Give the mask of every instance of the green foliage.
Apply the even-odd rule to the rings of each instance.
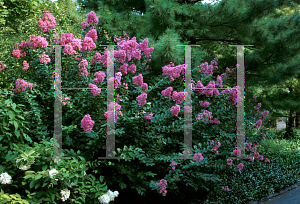
[[[232,166],[226,165],[226,159],[231,156],[236,144],[236,122],[235,105],[228,104],[228,97],[220,98],[208,98],[195,92],[193,100],[193,119],[204,109],[197,104],[205,100],[212,104],[208,109],[222,124],[211,124],[205,121],[194,121],[193,128],[192,156],[196,153],[202,153],[205,159],[199,162],[177,159],[183,150],[183,117],[181,112],[178,118],[171,115],[169,108],[175,104],[173,100],[161,95],[161,91],[171,85],[178,92],[184,90],[184,84],[181,77],[172,82],[160,73],[144,70],[145,66],[136,60],[132,61],[138,66],[135,74],[129,73],[123,77],[128,84],[128,93],[122,84],[115,92],[123,97],[122,114],[115,125],[116,156],[124,159],[112,160],[101,160],[97,157],[105,157],[106,135],[106,94],[104,90],[95,100],[90,91],[63,91],[62,97],[70,96],[70,104],[63,106],[62,133],[62,156],[71,157],[71,160],[65,159],[57,163],[44,157],[53,157],[54,140],[53,135],[53,111],[54,103],[52,74],[54,65],[54,51],[47,49],[26,50],[27,56],[20,59],[11,58],[11,52],[14,46],[13,42],[9,42],[7,58],[2,58],[9,67],[2,73],[6,80],[3,84],[4,90],[1,94],[0,125],[1,146],[0,151],[0,172],[9,172],[13,179],[13,184],[3,191],[10,196],[16,192],[20,192],[20,196],[31,203],[57,203],[60,198],[60,190],[67,187],[71,190],[70,200],[76,203],[96,203],[98,197],[107,192],[107,188],[123,191],[130,189],[142,197],[149,195],[149,191],[159,192],[159,187],[154,184],[163,178],[168,181],[168,196],[190,203],[196,200],[196,192],[200,190],[204,194],[200,199],[217,203],[216,199],[226,199],[229,203],[242,202],[259,198],[296,181],[297,155],[279,161],[282,156],[270,150],[279,147],[274,145],[269,147],[267,142],[258,151],[272,162],[266,165],[261,161],[234,161]],[[168,28],[157,36],[149,34],[149,47],[154,47],[152,62],[160,69],[171,61],[177,65],[183,63],[183,49],[177,46],[183,40],[185,45],[191,42],[186,38],[181,38],[180,32],[173,28]],[[106,69],[99,63],[88,68],[91,74],[87,77],[77,75],[78,65],[71,57],[62,54],[63,79],[61,87],[87,87],[96,71]],[[215,44],[223,56],[208,50],[196,49],[195,62],[192,66],[193,79],[199,80],[205,85],[216,76],[204,77],[196,67],[208,59],[219,55],[223,60],[218,65],[224,69],[229,58],[235,66],[234,54],[228,52],[221,45]],[[260,111],[256,113],[250,104],[253,100],[249,93],[245,100],[245,128],[246,142],[263,142],[260,132],[265,132],[270,139],[272,132],[264,129],[256,130],[254,123],[260,118]],[[149,84],[147,105],[138,108],[136,98],[142,91],[132,83],[132,77],[139,73],[143,74],[144,82]],[[152,6],[154,22],[164,21],[166,16],[173,16],[177,8],[167,13],[170,2],[162,3]],[[92,52],[81,52],[82,56],[89,61],[94,52],[103,52],[103,48],[98,45],[103,43],[105,38],[99,31],[107,28],[103,19],[96,27],[99,37],[96,50]],[[13,94],[14,82],[19,76],[34,84],[34,88],[21,93]],[[90,28],[82,31],[79,25],[85,16],[73,25],[65,29],[62,25],[58,30],[73,33],[75,38],[82,38]],[[80,126],[82,118],[88,113],[95,122],[93,131],[85,133]],[[70,15],[63,16],[55,5],[46,8],[59,16],[57,24],[70,25]],[[275,183],[271,181],[280,175],[287,166],[280,164],[287,161],[293,164],[289,171],[294,177],[277,179]],[[52,61],[47,65],[39,63],[37,59],[44,50]],[[141,110],[153,113],[152,123],[145,123]],[[36,28],[37,35],[46,36],[49,43],[55,37],[50,33],[42,33]],[[25,58],[30,65],[28,72],[21,72],[22,62]],[[220,153],[217,154],[210,149],[219,141],[221,142]],[[48,171],[55,168],[60,172],[51,180]],[[233,190],[229,193],[222,191],[221,186],[228,185]],[[244,169],[240,172],[235,168],[238,163],[244,163]],[[175,170],[171,170],[170,163],[174,160],[178,164]],[[224,81],[223,85],[234,87],[234,82]],[[140,41],[149,28],[139,33]],[[24,165],[31,165],[30,170],[22,171]],[[274,169],[270,176],[267,172],[269,168]],[[21,43],[26,38],[20,38],[15,41]],[[121,63],[115,63],[116,72]],[[142,55],[141,62],[148,60]],[[189,9],[183,13],[187,17]],[[110,38],[105,41],[113,44]],[[252,152],[246,150],[246,156]],[[195,196],[190,196],[191,192],[195,192]],[[71,181],[76,185],[71,188]],[[160,6],[156,11],[154,6]],[[106,86],[107,80],[101,86]],[[189,196],[183,194],[189,191]],[[150,2],[146,9],[150,9]],[[80,16],[75,13],[74,18]],[[37,25],[38,18],[33,25]],[[235,77],[234,73],[228,77]],[[82,174],[87,170],[87,175]],[[139,118],[135,117],[139,113]]]

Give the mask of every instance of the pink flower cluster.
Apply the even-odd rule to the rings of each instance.
[[[210,103],[206,101],[202,102],[204,101],[199,101],[200,105],[203,107],[207,107],[211,104]]]
[[[83,119],[81,121],[81,128],[84,128],[85,133],[86,132],[90,132],[92,129],[95,122],[92,120],[91,119],[90,115],[88,114],[86,115],[85,115]]]
[[[96,72],[94,75],[96,78],[92,81],[97,84],[101,82],[102,83],[103,82],[105,77],[106,77],[104,72],[100,71]]]
[[[118,103],[114,102],[113,102],[109,105],[109,109],[107,113],[106,111],[104,115],[107,119],[107,114],[108,116],[108,121],[111,122],[112,122],[112,121],[114,117],[114,108],[115,110],[115,118],[114,122],[116,123],[119,117],[118,118],[117,114],[123,116],[122,112],[120,111],[121,107]]]
[[[204,158],[201,153],[196,153],[195,155],[194,153],[193,160],[193,161],[198,162],[203,160]]]
[[[67,101],[68,99],[69,101],[69,97],[65,97],[67,98],[64,98],[64,102],[61,103],[64,105],[65,105]]]
[[[101,54],[97,52],[94,54],[95,55],[91,57],[91,61],[92,65],[96,65],[95,64],[98,60],[100,63],[101,59],[102,61]]]
[[[222,189],[226,191],[230,191],[228,187],[229,186],[224,186],[226,187],[222,186]]]
[[[145,93],[143,93],[137,97],[136,98],[138,101],[139,106],[141,106],[145,104],[146,104],[146,102],[147,94]]]
[[[92,38],[93,41],[96,42],[98,38],[96,29],[93,29],[89,31],[88,32],[85,36],[85,37],[89,37]]]
[[[185,152],[184,150],[181,156],[184,157]],[[188,151],[188,155],[190,152],[191,151]]]
[[[30,41],[22,41],[22,43],[15,43],[15,50],[12,51],[13,58],[14,57],[18,59],[21,57],[27,56],[26,55],[27,53],[23,50],[27,47],[29,47],[31,49],[39,47],[46,48],[48,45],[48,41],[47,43],[46,38],[39,36],[35,37],[35,35],[30,35]]]
[[[51,61],[48,55],[45,54],[45,52],[43,52],[39,60],[42,64],[43,63],[45,62],[46,64]]]
[[[241,150],[237,149],[235,149],[234,151],[233,149],[234,156],[238,156],[237,157],[241,156]]]
[[[185,94],[187,94],[187,92],[182,92],[176,93],[178,92],[174,91],[172,97],[172,99],[176,101],[176,104],[180,104],[184,99],[185,98]]]
[[[237,168],[240,170],[242,170],[244,165],[242,164],[244,163],[239,163],[241,164],[238,164]]]
[[[82,29],[86,29],[84,28],[91,26],[87,23],[89,22],[84,21],[80,23],[82,24],[81,25]]]
[[[91,91],[94,96],[94,97],[100,94],[101,92],[101,88],[99,88],[95,85],[91,83],[89,83],[89,88],[92,88]]]
[[[219,152],[215,150],[217,150],[220,146],[221,145],[220,142],[218,142],[217,145],[216,145],[210,150],[212,151],[216,151],[216,154],[220,153]],[[213,140],[209,143],[212,144],[213,144]]]
[[[215,59],[211,61],[211,65],[207,65],[209,64],[206,62],[200,65],[201,68],[200,68],[199,72],[201,72],[201,71],[208,76],[208,75],[213,74],[213,69],[218,69],[218,67],[216,66],[212,66],[214,65],[218,65],[218,63],[216,62],[219,58],[220,57],[216,57]],[[199,67],[200,66],[196,67],[199,68]]]
[[[41,30],[41,31],[45,32],[50,31],[50,30],[55,28],[55,25],[57,25],[55,21],[55,19],[52,14],[48,11],[47,12],[44,8],[44,15],[42,19],[38,21],[39,27]]]
[[[14,93],[18,93],[22,91],[20,89],[21,87],[23,92],[24,90],[25,92],[26,88],[30,88],[32,91],[33,85],[30,83],[25,82],[25,80],[21,79],[17,79],[16,82],[16,88],[14,89]]]
[[[211,119],[213,118],[212,113],[206,110],[204,110],[203,113],[198,114],[197,118],[196,119],[196,120],[200,120],[202,119],[206,121],[210,120],[209,121],[209,123],[212,124],[220,124],[220,122],[217,118]]]
[[[174,161],[171,161],[173,162],[169,165],[172,166],[172,170],[175,170],[175,166],[178,164]]]
[[[95,12],[93,11],[91,11],[91,12],[87,14],[87,21],[89,22],[83,21],[81,24],[82,29],[86,29],[85,28],[90,26],[89,23],[95,23],[97,25],[99,21],[99,20]],[[96,27],[94,26],[93,26],[92,29]]]
[[[167,190],[166,191],[167,181],[162,179],[161,181],[160,179],[160,183],[156,183],[155,186],[161,186],[160,188],[160,192],[161,194],[164,190],[163,196],[166,196]]]
[[[173,62],[170,62],[170,64],[165,66],[162,68],[163,72],[163,75],[168,75],[170,77],[170,81],[172,82],[176,79],[174,78],[178,78],[180,77],[180,73],[182,73],[182,75],[184,75],[185,65],[186,64],[180,65],[174,67],[173,68],[174,64]]]
[[[1,60],[0,63],[0,73],[2,70],[3,72],[6,67],[7,69],[7,65],[5,65]],[[2,68],[1,69],[1,67],[2,67]]]
[[[153,113],[151,112],[152,113],[148,113],[143,117],[145,118],[147,123],[149,123],[150,120],[152,124],[151,118],[152,120]]]
[[[78,66],[80,71],[81,71],[80,74],[83,75],[88,76],[89,74],[89,73],[86,68],[88,65],[88,61],[86,59],[82,59]]]
[[[23,61],[23,69],[26,70],[29,68],[29,63],[28,65],[27,61]]]
[[[233,160],[231,159],[227,159],[227,165],[232,165]]]

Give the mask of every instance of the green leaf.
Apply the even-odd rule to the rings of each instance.
[[[22,119],[25,120],[25,118],[19,115],[16,116]]]
[[[20,135],[20,130],[19,132],[16,128],[15,130],[15,134],[17,137],[18,139]]]
[[[35,180],[37,180],[41,178],[43,176],[41,175],[36,175],[35,178]]]
[[[53,193],[51,196],[51,200],[54,201],[55,201],[55,195]]]
[[[35,180],[32,180],[30,183],[30,189],[34,187],[35,185]]]
[[[16,118],[15,117],[15,113],[14,112],[10,110],[9,113],[9,117],[12,119]]]
[[[46,186],[48,183],[47,182],[42,184],[44,185],[42,187]]]
[[[35,189],[36,189],[40,186],[41,180],[40,180],[38,181],[37,181],[35,185]]]
[[[12,105],[12,108],[15,112],[16,105],[14,102]]]

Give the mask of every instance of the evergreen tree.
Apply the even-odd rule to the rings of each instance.
[[[138,42],[145,38],[149,38],[149,47],[155,47],[152,56],[152,60],[149,64],[154,74],[162,75],[162,67],[174,61],[175,65],[184,64],[184,48],[176,45],[181,44],[201,45],[201,47],[192,47],[192,69],[204,62],[210,62],[215,56],[220,56],[218,63],[218,69],[214,71],[214,77],[226,71],[226,67],[235,68],[237,55],[235,46],[228,46],[237,44],[254,45],[251,47],[245,47],[245,95],[248,99],[258,95],[256,102],[262,104],[261,110],[269,110],[272,121],[275,122],[278,117],[286,115],[291,111],[296,111],[297,102],[292,101],[289,106],[287,100],[282,101],[282,94],[287,94],[284,90],[286,81],[296,79],[299,74],[299,32],[299,8],[297,4],[286,0],[275,1],[269,0],[264,1],[254,0],[250,1],[244,0],[223,0],[213,4],[204,4],[200,1],[168,0],[146,0],[142,1],[130,0],[113,1],[109,0],[98,1],[100,25],[110,34],[110,41],[113,42],[114,35],[121,36],[124,30],[130,38],[136,36]],[[298,92],[290,92],[289,99],[297,97]],[[236,86],[235,82],[229,86]]]

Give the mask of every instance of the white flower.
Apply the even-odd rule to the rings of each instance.
[[[22,170],[24,171],[29,169],[30,168],[30,164],[29,166],[24,165],[26,166],[20,167],[18,168]]]
[[[24,170],[24,171],[29,169],[34,162],[34,160],[33,158],[30,162],[26,162],[28,163],[22,167],[19,167],[19,169]],[[17,158],[16,163],[18,163],[22,160],[25,161],[28,159],[26,158],[21,158],[23,159],[18,159]]]
[[[55,161],[53,162],[57,164],[61,159],[60,160],[57,156],[54,160]]]
[[[104,204],[108,204],[110,201],[114,201],[114,198],[118,196],[119,194],[119,192],[117,191],[113,192],[110,190],[108,190],[108,192],[100,197],[98,198],[100,202]]]
[[[66,189],[62,190],[61,191],[62,199],[61,197],[62,201],[65,201],[69,198],[70,194],[70,190]]]
[[[114,197],[118,197],[119,193],[118,191],[114,191]]]
[[[86,171],[84,171],[84,175],[86,175]]]
[[[7,174],[7,172],[3,173],[0,175],[0,180],[1,184],[11,184],[11,181],[12,177],[11,176]]]
[[[53,169],[49,171],[49,176],[52,180],[53,179],[53,175],[55,175],[59,172],[55,169]],[[59,179],[55,179],[56,181]]]
[[[112,191],[108,190],[107,194],[112,202],[113,200],[114,202],[114,193]]]
[[[110,199],[108,195],[106,194],[102,195],[102,196],[98,198],[101,203],[104,204],[108,204],[110,201]]]

